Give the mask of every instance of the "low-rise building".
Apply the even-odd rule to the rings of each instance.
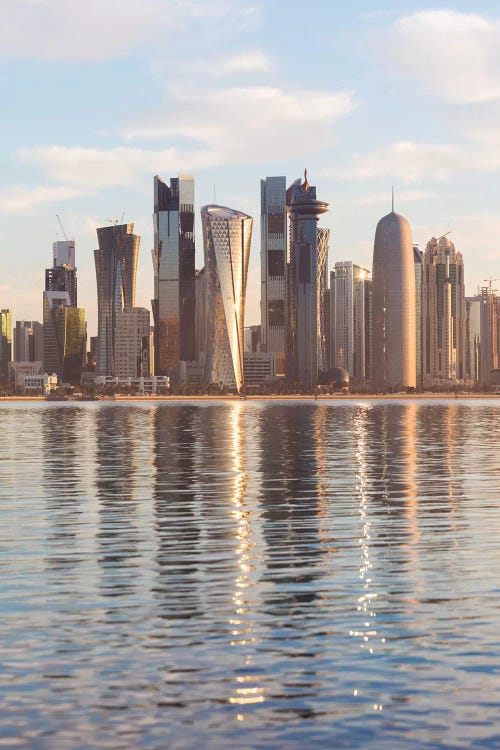
[[[283,379],[277,372],[277,357],[276,353],[270,352],[252,352],[244,351],[244,373],[246,385],[259,385],[267,383],[278,382]]]

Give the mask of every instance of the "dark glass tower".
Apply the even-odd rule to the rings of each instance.
[[[155,326],[155,374],[168,374],[182,362],[194,360],[196,355],[195,326],[195,251],[194,228],[194,179],[190,176],[182,175],[176,178],[171,178],[169,187],[158,175],[154,179],[154,246],[153,255],[155,294],[152,304]]]
[[[98,340],[96,370],[96,375],[115,375],[115,338],[117,317],[123,309],[133,307],[135,302],[136,277],[140,237],[133,233],[134,223],[120,225],[114,225],[97,229],[99,249],[94,251],[97,286],[98,310]]]
[[[316,198],[316,187],[309,185],[306,172],[303,184],[292,185],[291,210],[291,232],[290,261],[288,269],[287,326],[285,373],[288,381],[300,383],[310,390],[317,386],[319,371],[325,369],[324,308],[324,293],[326,281],[329,229],[318,229],[317,225],[319,216],[328,211],[329,204]]]
[[[58,292],[68,292],[70,299],[70,305],[77,308],[77,270],[75,266],[75,243],[72,239],[68,241],[58,241],[53,243],[53,267],[45,270],[45,291]]]

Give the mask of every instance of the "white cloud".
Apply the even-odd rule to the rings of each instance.
[[[0,193],[0,211],[11,214],[16,213],[24,213],[28,212],[33,208],[41,204],[68,200],[77,197],[81,195],[81,191],[77,189],[60,185],[42,185],[28,189],[20,187],[12,187]]]
[[[378,38],[377,49],[384,60],[415,77],[431,94],[455,104],[461,104],[493,101],[500,98],[500,20],[492,20],[480,15],[449,10],[430,10],[399,18],[390,28],[389,32]]]
[[[222,74],[246,73],[255,72],[265,72],[269,71],[271,66],[269,58],[263,53],[257,50],[248,50],[238,54],[222,59],[219,63],[215,65],[215,71]]]
[[[450,182],[456,173],[475,171],[484,172],[500,170],[500,137],[495,144],[489,143],[487,147],[478,140],[464,142],[460,145],[419,143],[409,141],[393,143],[369,154],[355,154],[349,165],[333,172],[347,178],[368,179],[382,176],[392,178],[404,184],[413,184],[421,182]],[[323,174],[328,177],[332,172],[324,169]]]
[[[120,147],[105,149],[53,145],[21,150],[20,155],[23,162],[39,168],[51,179],[56,180],[71,188],[83,189],[88,191],[121,185],[130,186],[158,172],[167,171],[188,171],[213,166],[217,160],[217,156],[210,152],[201,151],[180,153],[174,148],[159,150],[148,150],[137,148]]]
[[[159,118],[153,118],[128,130],[126,134],[129,138],[171,138],[180,137],[193,139],[207,149],[218,154],[222,162],[236,164],[262,161],[268,159],[275,161],[293,157],[299,152],[306,155],[319,149],[332,139],[334,122],[353,111],[355,105],[352,92],[310,91],[287,91],[267,86],[255,87],[229,88],[177,93],[172,109]]]
[[[220,24],[221,18],[228,17],[232,26],[243,27],[256,16],[256,9],[240,0],[84,0],[2,0],[2,23],[0,29],[0,54],[7,57],[24,57],[46,60],[90,60],[95,61],[111,59],[124,55],[144,44],[165,44],[166,40],[187,29],[193,34],[192,24]]]

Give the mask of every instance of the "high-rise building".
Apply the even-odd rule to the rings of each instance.
[[[195,358],[198,362],[204,357],[205,347],[205,334],[206,330],[205,309],[205,268],[196,271],[195,280]]]
[[[416,317],[415,274],[413,245],[410,225],[405,218],[395,213],[393,208],[392,212],[381,219],[376,228],[374,247],[372,280],[373,360],[372,380],[374,387],[378,389],[416,387]]]
[[[415,292],[416,308],[416,386],[421,389],[423,386],[423,361],[422,338],[422,311],[423,275],[424,271],[423,260],[423,254],[419,249],[417,245],[414,245]]]
[[[43,309],[44,353],[43,360],[44,370],[48,375],[56,374],[60,382],[75,384],[79,383],[85,362],[86,346],[86,334],[85,309],[72,307],[69,292],[44,291],[43,296]]]
[[[26,362],[43,361],[43,325],[37,321],[22,321],[16,321],[13,334],[14,354],[14,360],[18,362]]]
[[[53,267],[45,270],[45,291],[58,292],[68,292],[70,299],[70,303],[72,307],[77,307],[77,270],[75,266],[75,242],[71,240],[69,241],[57,241],[53,243]]]
[[[492,371],[500,369],[500,297],[498,297],[490,282],[489,286],[483,287],[480,294],[480,336],[479,359],[479,379],[482,386],[487,386],[491,384],[492,378]]]
[[[290,201],[294,186],[301,183],[297,181],[287,191],[286,184],[286,176],[267,177],[261,180],[261,325],[262,329],[261,350],[276,353],[276,366],[279,373],[284,374],[284,366],[286,342],[286,328],[287,288],[286,273],[290,250]]]
[[[123,308],[135,307],[136,278],[140,236],[133,234],[134,223],[114,225],[97,229],[99,249],[94,251],[97,285],[98,313],[98,340],[96,366],[96,375],[115,375],[115,340],[117,319]]]
[[[423,379],[424,386],[452,384],[464,379],[466,371],[465,360],[466,307],[465,300],[464,269],[461,252],[456,251],[454,244],[444,236],[438,239],[434,237],[428,242],[423,257],[422,298],[422,333]]]
[[[219,383],[226,387],[241,389],[244,385],[243,353],[244,349],[244,312],[253,219],[244,213],[230,208],[214,205],[209,205],[202,208],[201,213],[203,232],[205,264],[205,307],[207,312],[205,340],[205,378],[207,383]]]
[[[481,363],[481,317],[482,297],[478,295],[473,297],[466,297],[466,323],[465,356],[465,379],[473,384],[481,382],[480,361]]]
[[[149,377],[149,350],[150,314],[148,309],[138,307],[126,308],[117,315],[115,350],[115,375],[122,378],[131,377]],[[148,372],[143,372],[144,368]]]
[[[0,310],[0,384],[5,384],[8,382],[9,368],[9,364],[12,358],[12,319],[11,310],[5,308]]]
[[[154,246],[153,255],[154,277],[154,297],[152,304],[155,327],[155,373],[166,375],[179,366],[179,361],[190,361],[195,359],[196,346],[195,329],[195,250],[194,227],[194,177],[185,175],[170,179],[170,186],[164,183],[158,175],[154,179]]]
[[[329,366],[346,369],[352,378],[360,382],[370,379],[371,373],[371,285],[370,274],[368,270],[349,261],[335,263],[334,270],[330,272],[330,331],[331,341]]]
[[[303,184],[294,184],[291,194],[290,209],[291,228],[290,261],[288,267],[287,296],[287,327],[285,372],[287,380],[291,382],[299,382],[309,389],[316,388],[319,371],[326,369],[323,304],[326,285],[329,230],[317,228],[318,216],[328,211],[328,204],[316,198],[316,187],[309,185],[306,172]]]

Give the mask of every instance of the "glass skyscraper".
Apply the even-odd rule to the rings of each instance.
[[[140,237],[133,233],[134,223],[120,225],[114,225],[97,229],[99,249],[94,251],[97,285],[98,311],[98,341],[96,363],[96,375],[115,375],[115,338],[117,317],[123,309],[135,306],[136,279]]]
[[[12,358],[12,318],[10,309],[0,309],[0,383],[5,384],[8,382],[8,373],[9,363]]]
[[[203,232],[205,264],[205,308],[207,312],[205,340],[205,382],[220,384],[225,387],[241,389],[244,385],[243,353],[244,349],[244,316],[246,291],[253,219],[246,214],[236,210],[216,205],[209,205],[202,208],[201,213]]]
[[[48,375],[56,374],[60,382],[79,384],[82,370],[85,362],[86,344],[86,334],[85,309],[71,306],[69,292],[45,291],[43,295],[44,366],[44,370]]]
[[[157,175],[154,179],[154,246],[153,255],[154,277],[154,297],[152,304],[155,327],[155,374],[176,374],[171,370],[178,367],[180,361],[193,361],[196,356],[195,323],[195,251],[194,228],[194,177],[185,175],[170,179],[170,187]]]
[[[404,388],[416,386],[416,302],[414,252],[410,225],[405,218],[395,213],[393,208],[392,212],[381,219],[377,225],[374,246],[372,282],[373,296],[373,383],[375,387],[384,390],[388,388]]]
[[[294,184],[291,199],[291,233],[290,260],[288,271],[286,361],[286,377],[289,382],[300,383],[309,390],[315,388],[317,384],[319,371],[326,369],[326,343],[324,333],[324,303],[326,287],[329,230],[317,228],[318,216],[328,211],[328,204],[316,198],[316,187],[309,185],[306,173],[302,184]]]

